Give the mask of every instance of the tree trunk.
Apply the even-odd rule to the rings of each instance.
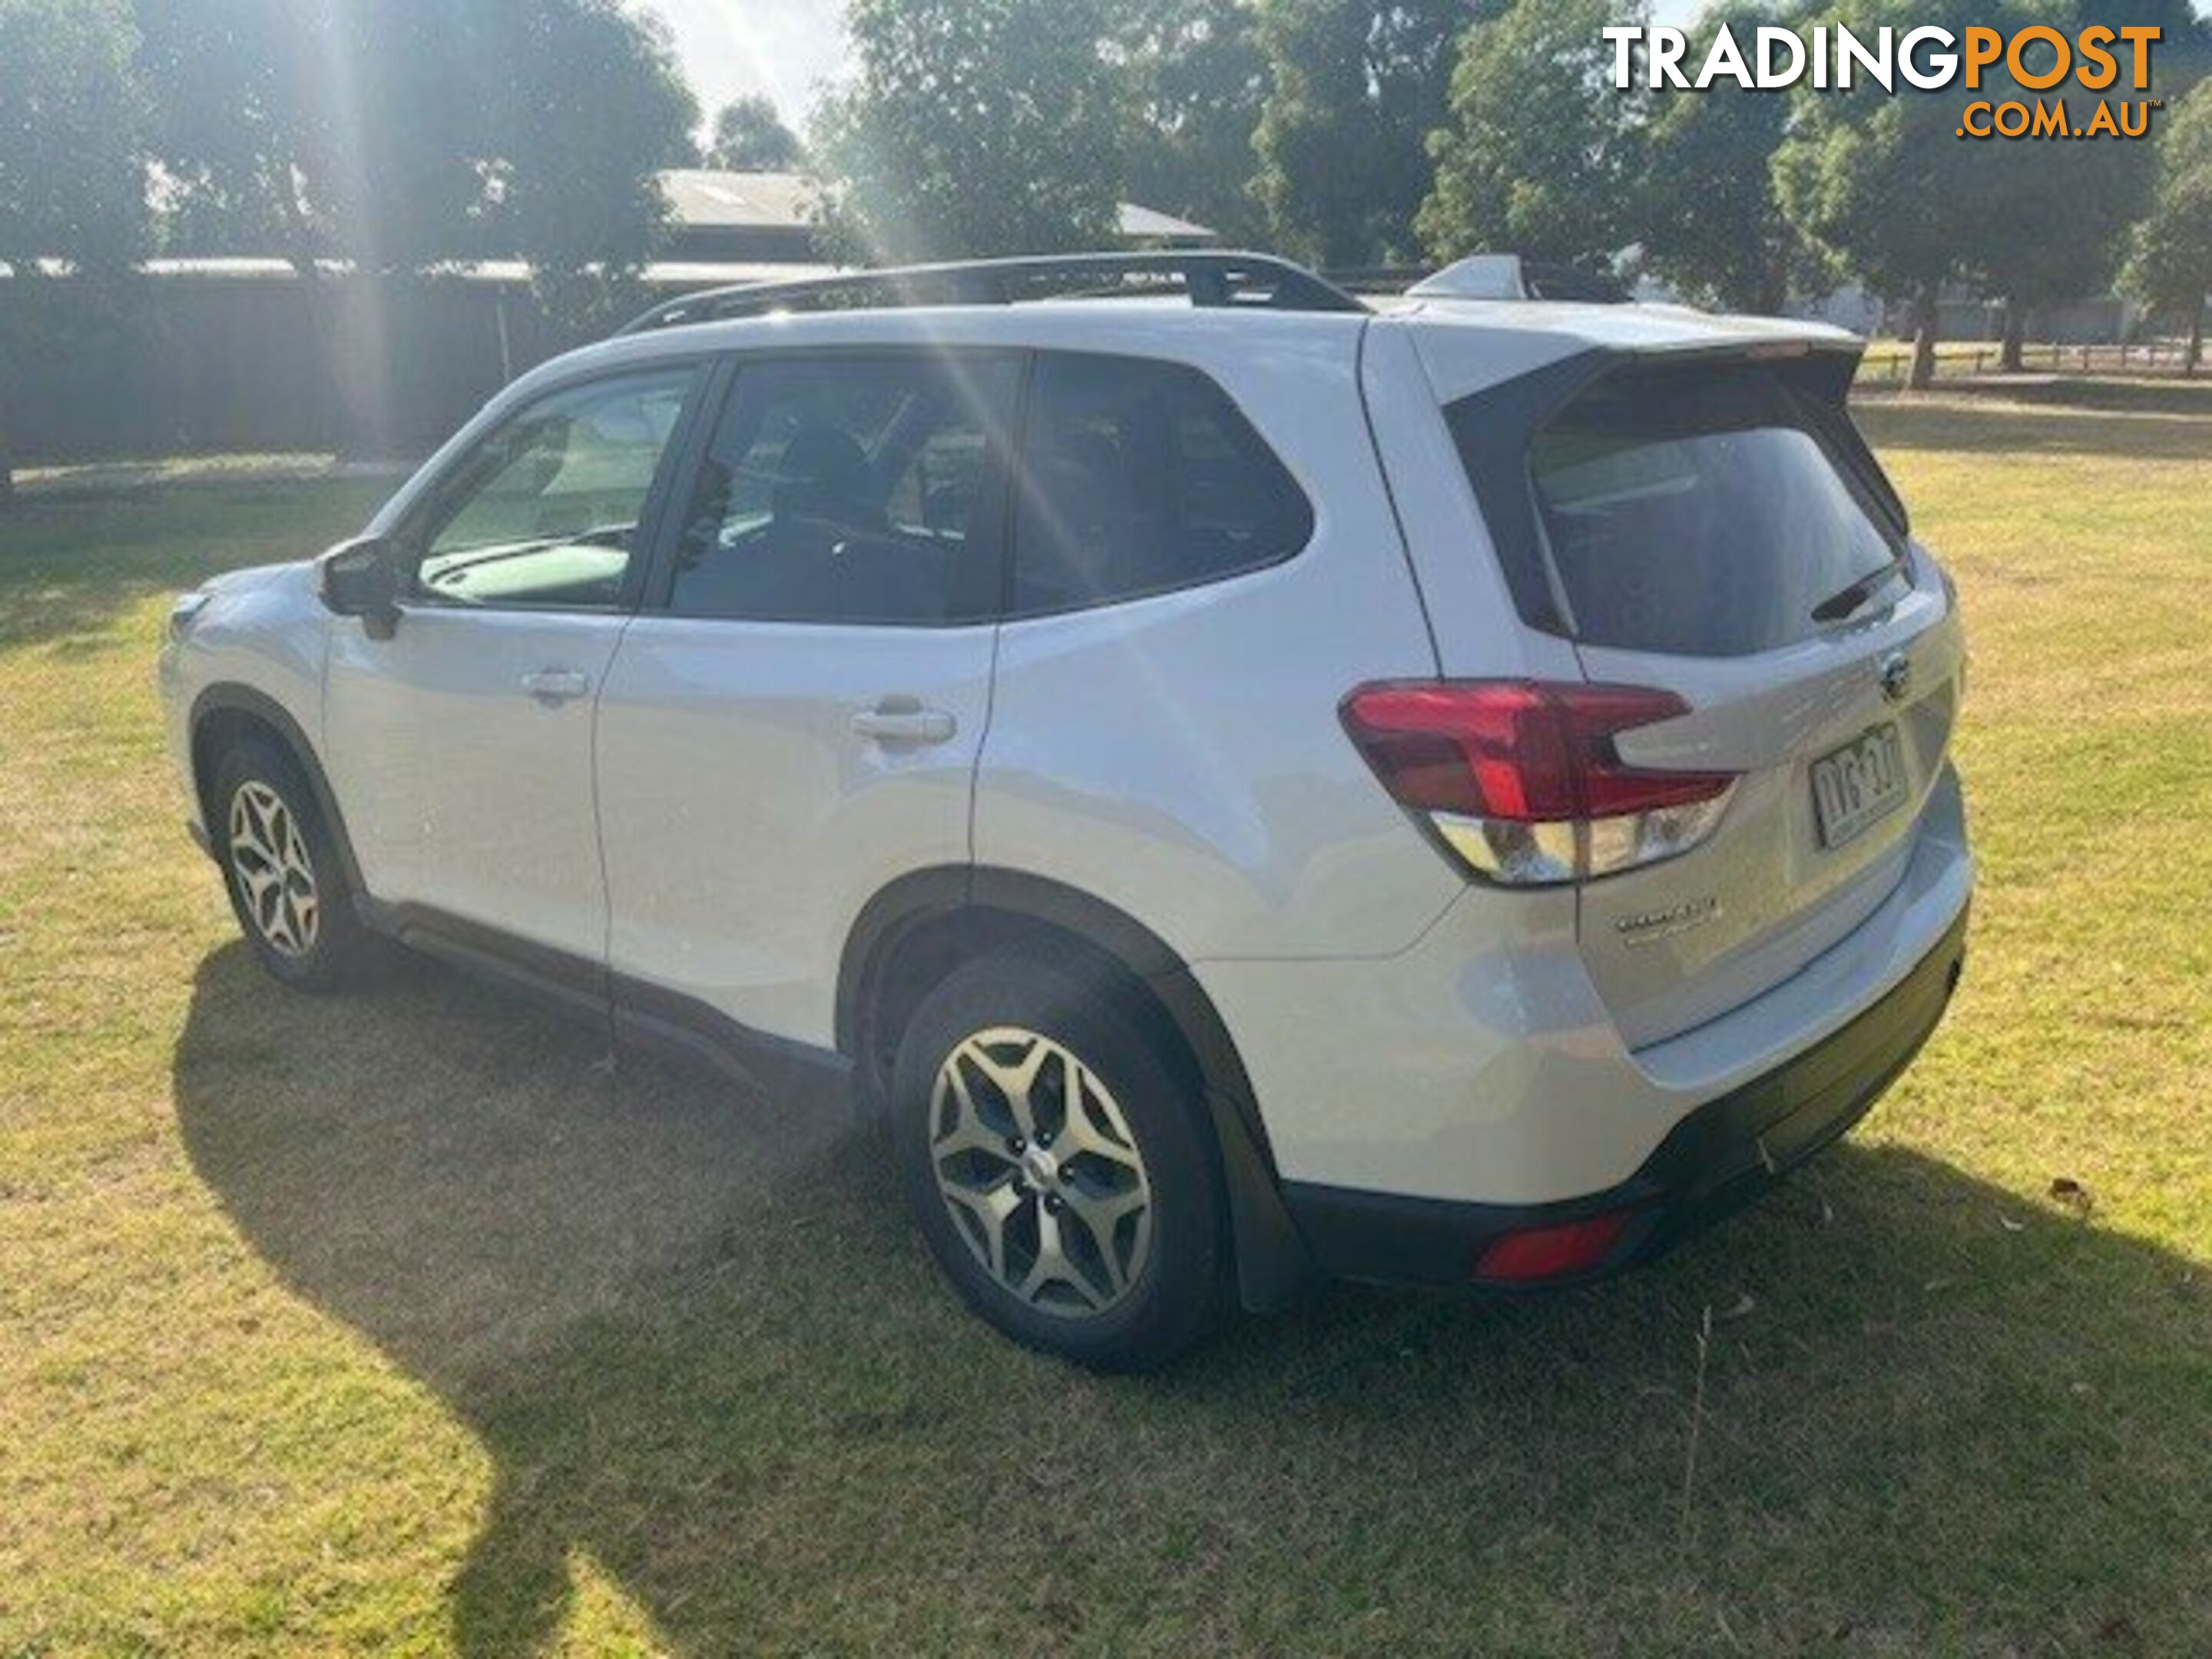
[[[2206,300],[2201,296],[2192,308],[2184,368],[2185,377],[2194,378],[2201,363],[2204,335],[2203,320]],[[0,500],[4,500],[4,495],[0,494]]]
[[[1932,383],[1936,371],[1936,349],[1939,328],[1938,289],[1935,284],[1924,285],[1915,296],[1915,333],[1908,387],[1912,390],[1926,390]]]
[[[1762,277],[1753,297],[1753,308],[1754,314],[1778,317],[1785,313],[1789,296],[1787,274],[1780,270],[1770,269]]]
[[[2002,374],[2016,374],[2022,372],[2027,308],[2015,300],[2008,297],[2003,302],[2002,343],[1999,368]]]
[[[0,511],[5,511],[15,501],[14,453],[9,381],[9,372],[3,360],[0,360]]]

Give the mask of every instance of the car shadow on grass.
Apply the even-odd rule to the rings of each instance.
[[[587,1556],[680,1653],[828,1650],[1656,1651],[1735,1643],[1759,1650],[2195,1650],[2211,1638],[2212,1304],[2203,1268],[1907,1151],[1844,1145],[1751,1212],[1649,1271],[1589,1291],[1501,1306],[1340,1285],[1278,1317],[1243,1320],[1167,1376],[1097,1379],[1008,1346],[962,1311],[911,1235],[875,1139],[831,1113],[781,1113],[707,1079],[626,1060],[610,1069],[600,1041],[423,964],[353,998],[313,1000],[274,990],[235,945],[204,963],[174,1062],[177,1105],[192,1163],[247,1239],[298,1295],[368,1336],[472,1428],[497,1466],[488,1517],[451,1591],[452,1638],[470,1655],[530,1654],[551,1643],[572,1609],[574,1561]]]

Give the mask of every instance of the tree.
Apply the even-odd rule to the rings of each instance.
[[[1969,240],[1961,217],[1972,199],[1978,146],[1957,138],[1960,112],[1967,95],[1961,88],[1942,93],[1917,91],[1900,78],[1893,95],[1863,75],[1850,89],[1800,93],[1792,131],[1775,155],[1775,182],[1785,211],[1800,233],[1833,254],[1844,270],[1880,294],[1910,296],[1914,308],[1915,347],[1908,384],[1921,390],[1933,380],[1940,294],[1944,283],[1970,274]],[[1903,30],[1925,23],[1960,30],[1990,21],[1986,11],[1965,9],[1966,0],[1938,0],[1933,9],[1903,0],[1869,0],[1840,19],[1868,40],[1884,23]]]
[[[1641,236],[1649,268],[1680,290],[1732,310],[1771,314],[1780,312],[1792,289],[1822,281],[1825,264],[1785,215],[1775,183],[1771,160],[1789,131],[1790,100],[1721,78],[1705,92],[1665,95],[1646,131],[1637,199],[1641,203]],[[1700,64],[1718,27],[1729,26],[1740,43],[1751,41],[1758,27],[1778,21],[1756,4],[1736,4],[1707,14],[1684,57],[1687,64]]]
[[[143,111],[131,73],[135,36],[124,0],[0,0],[0,261],[9,273],[0,283],[0,506],[12,499],[13,482],[7,391],[32,357],[67,349],[78,332],[112,326],[117,295],[149,245],[148,180],[142,143]],[[40,261],[65,262],[67,295]]]
[[[1129,85],[1130,129],[1124,148],[1126,191],[1132,199],[1204,223],[1235,243],[1260,240],[1264,217],[1255,190],[1257,159],[1253,143],[1268,85],[1267,66],[1258,40],[1256,15],[1249,0],[1123,0],[1114,44]]]
[[[2106,292],[2127,250],[2130,227],[2148,210],[2155,167],[2154,145],[2100,138],[2079,142],[1990,141],[1972,143],[1975,184],[1970,198],[1960,204],[1972,281],[2004,302],[2000,368],[2012,373],[2021,369],[2027,318],[2032,307]],[[2071,15],[2054,20],[2069,33],[2096,21],[2160,26],[2154,88],[2165,93],[2182,90],[2202,72],[2206,27],[2190,15],[2188,0],[2129,0],[2127,16],[2112,15],[2106,0],[2081,0]],[[2126,91],[2087,89],[2074,76],[2050,89],[2027,89],[2001,66],[1985,76],[1978,96],[2000,106],[2009,100],[2065,107],[2069,130],[2086,130],[2100,100]],[[2032,48],[2027,67],[2047,70],[2054,53],[2041,46]]]
[[[1433,176],[1426,137],[1444,118],[1455,43],[1468,20],[1497,11],[1499,0],[1260,0],[1259,39],[1269,82],[1255,142],[1261,161],[1258,187],[1277,244],[1328,268],[1407,259],[1415,253],[1412,225]]]
[[[137,0],[141,77],[154,101],[155,140],[177,214],[196,252],[282,253],[310,281],[325,258],[349,258],[368,269],[402,269],[466,252],[485,182],[476,167],[488,100],[477,79],[489,21],[473,12],[448,16],[426,0]]]
[[[653,173],[686,160],[696,112],[664,34],[608,0],[140,0],[142,79],[155,97],[155,144],[175,224],[191,252],[280,252],[298,271],[330,356],[322,366],[341,416],[341,447],[379,450],[392,443],[389,327],[398,287],[424,268],[455,260],[518,254],[528,262],[542,302],[574,332],[597,328],[635,306],[636,274],[651,252],[667,212]],[[351,304],[341,305],[325,275],[330,258],[352,264]]]
[[[826,98],[813,124],[816,158],[830,185],[819,204],[824,242],[841,257],[861,264],[1061,251],[1105,244],[1116,231],[1124,83],[1103,53],[1110,21],[1103,0],[853,0],[846,16],[854,72],[848,83]]]
[[[773,100],[763,94],[744,96],[725,106],[715,118],[713,137],[703,160],[709,167],[733,171],[792,171],[800,167],[805,153],[799,137],[784,124]]]
[[[690,161],[698,113],[665,31],[611,0],[507,0],[501,39],[487,42],[487,59],[507,66],[478,146],[478,168],[500,185],[496,200],[481,210],[487,238],[496,249],[518,254],[529,264],[539,302],[556,320],[578,337],[602,333],[641,310],[642,270],[664,238],[669,210],[656,174]]]
[[[1638,228],[1633,210],[1639,155],[1641,100],[1610,84],[1613,51],[1600,31],[1624,16],[1613,0],[1540,0],[1478,25],[1465,36],[1451,79],[1448,122],[1430,140],[1437,177],[1416,224],[1430,255],[1442,260],[1483,248],[1554,260],[1603,262],[1635,238]]]
[[[2126,287],[2160,314],[2183,317],[2187,329],[2186,373],[2195,374],[2203,356],[2204,311],[2212,296],[2212,81],[2203,81],[2167,111],[2168,119],[2156,145],[2157,173],[2149,214],[2136,229],[2123,279]]]

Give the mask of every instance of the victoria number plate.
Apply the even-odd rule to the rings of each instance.
[[[1899,727],[1892,721],[1875,727],[1814,763],[1811,775],[1821,844],[1832,848],[1851,839],[1902,803],[1906,793],[1905,769]]]

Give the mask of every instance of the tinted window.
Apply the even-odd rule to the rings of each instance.
[[[1004,456],[1019,375],[1013,358],[963,360],[920,356],[768,360],[743,368],[710,446],[686,522],[669,605],[678,614],[723,618],[920,624],[976,620],[995,613],[1000,592]]]
[[[1758,366],[1705,366],[1613,373],[1577,396],[1535,436],[1528,457],[1547,548],[1578,638],[1587,643],[1683,654],[1735,656],[1788,645],[1815,631],[1814,607],[1897,562],[1902,539],[1823,427],[1824,416]]]
[[[1022,614],[1062,610],[1202,582],[1282,560],[1303,548],[1314,527],[1310,506],[1287,471],[1222,391],[1204,375],[1185,366],[1097,356],[1048,354],[1038,359],[1030,392],[1015,538],[1015,610]]]
[[[635,533],[660,461],[698,374],[688,366],[599,381],[556,393],[525,408],[479,445],[438,488],[421,537],[413,585],[416,597],[452,604],[611,605],[622,598],[635,554]]]

